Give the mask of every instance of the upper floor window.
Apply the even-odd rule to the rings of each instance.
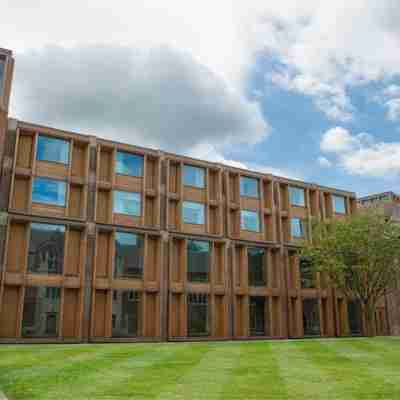
[[[183,181],[184,185],[189,186],[191,186],[199,188],[204,188],[205,186],[205,170],[202,168],[189,165],[184,165],[183,172]]]
[[[137,278],[141,279],[143,274],[144,256],[144,243],[143,238],[141,235],[125,232],[116,232],[115,241],[115,255],[114,278]]]
[[[247,254],[248,258],[248,281],[250,286],[265,286],[266,282],[265,263],[265,250],[261,248],[248,248]]]
[[[209,282],[210,258],[210,243],[205,241],[189,240],[187,247],[187,275],[188,281],[193,282]]]
[[[28,259],[28,272],[42,274],[63,274],[64,246],[65,226],[61,225],[57,225],[37,223],[32,223],[30,231],[30,241]]]
[[[46,136],[40,134],[38,138],[37,149],[37,160],[55,162],[65,164],[67,165],[69,162],[69,157],[70,145],[69,141],[57,138]]]
[[[345,214],[346,212],[345,198],[343,196],[333,195],[333,202],[334,212],[337,213]]]
[[[32,198],[32,202],[40,203],[65,207],[66,203],[66,182],[47,178],[35,177],[33,183]]]
[[[259,189],[258,185],[259,185],[258,179],[242,176],[240,178],[240,195],[245,197],[249,197],[258,198],[259,196]]]
[[[304,225],[302,219],[295,217],[293,218],[291,218],[291,236],[295,238],[302,238],[305,236]]]
[[[258,232],[260,231],[260,228],[259,213],[255,211],[245,210],[241,210],[241,230],[244,230]]]
[[[137,177],[141,177],[143,174],[143,170],[144,160],[143,156],[131,153],[121,151],[117,151],[116,160],[116,172],[117,174],[133,176]]]
[[[4,58],[0,56],[0,98],[3,94],[3,90],[5,77],[5,60]]]
[[[204,204],[195,202],[188,201],[184,201],[183,204],[183,219],[184,223],[189,224],[203,225],[205,222],[205,208]]]
[[[299,206],[304,207],[305,205],[305,192],[303,188],[289,186],[289,194],[290,204],[294,206]]]
[[[140,193],[122,191],[114,190],[114,200],[113,211],[114,213],[123,214],[134,216],[141,216],[141,197]]]
[[[311,262],[307,258],[301,257],[299,261],[300,276],[301,282],[301,288],[315,288],[315,275],[312,266]]]

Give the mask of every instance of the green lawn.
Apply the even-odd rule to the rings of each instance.
[[[330,399],[400,399],[400,338],[387,338],[365,339],[350,339],[253,342],[134,344],[59,345],[0,346],[0,389],[11,399],[43,400],[50,399],[136,399],[183,399],[187,400],[196,399],[291,399],[295,400]]]

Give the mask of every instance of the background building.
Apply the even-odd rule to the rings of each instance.
[[[184,157],[164,152],[49,128],[8,118],[8,99],[10,93],[13,61],[11,51],[0,51],[1,104],[0,147],[2,156],[0,239],[0,340],[5,342],[54,341],[206,340],[210,339],[281,338],[311,336],[340,336],[360,334],[362,321],[358,304],[348,303],[342,295],[328,286],[324,275],[311,273],[308,265],[296,253],[303,240],[311,238],[311,218],[342,218],[356,211],[357,203],[354,193]],[[382,335],[388,331],[385,308],[383,304],[377,311],[377,332]]]

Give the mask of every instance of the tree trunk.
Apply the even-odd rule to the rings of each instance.
[[[364,305],[364,335],[368,337],[372,337],[376,335],[375,324],[375,304],[367,303],[365,304]]]

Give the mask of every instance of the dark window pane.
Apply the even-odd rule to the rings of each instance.
[[[210,246],[209,242],[201,241],[189,240],[187,250],[187,261],[188,281],[193,282],[209,282],[210,257]]]
[[[3,94],[4,83],[5,75],[5,62],[4,58],[0,57],[0,98]]]
[[[65,227],[62,225],[55,225],[36,223],[32,223],[31,226],[30,240],[28,260],[28,272],[42,274],[63,274],[64,247],[64,243]]]
[[[291,218],[291,236],[295,238],[304,238],[304,228],[303,221],[299,218]]]
[[[349,324],[350,334],[353,335],[361,335],[362,331],[362,312],[361,305],[360,301],[356,300],[352,301],[348,301],[348,314]]]
[[[64,164],[69,164],[69,153],[70,145],[68,141],[52,137],[45,136],[40,134],[38,138],[37,151],[37,160],[56,162]]]
[[[319,303],[317,299],[303,299],[303,316],[304,336],[320,336],[320,322],[319,307]]]
[[[27,287],[25,290],[24,307],[22,325],[22,337],[56,337],[58,334],[60,299],[60,288],[48,287]]]
[[[132,192],[120,191],[114,190],[114,200],[113,211],[114,213],[123,214],[134,216],[141,216],[141,194]]]
[[[131,290],[114,290],[113,293],[112,316],[112,337],[133,337],[138,336],[140,316],[140,295],[138,292]]]
[[[242,176],[241,178],[240,176],[240,192],[241,196],[248,197],[258,198],[259,196],[258,179],[254,178],[246,177]]]
[[[203,225],[205,220],[205,208],[204,204],[195,202],[185,201],[183,203],[183,219],[184,223],[188,224]]]
[[[315,274],[312,267],[311,263],[307,258],[301,257],[299,261],[301,285],[301,288],[314,288],[315,286]]]
[[[334,211],[336,213],[344,214],[346,213],[345,198],[341,196],[334,195],[333,197],[333,201]]]
[[[248,248],[248,277],[249,285],[254,286],[265,286],[266,284],[265,256],[265,250],[260,248]]]
[[[241,213],[241,230],[245,230],[249,231],[258,232],[260,231],[260,227],[259,216],[258,212],[246,210],[242,210]]]
[[[143,257],[144,246],[143,237],[140,235],[123,232],[116,232],[115,246],[116,250],[115,255],[115,263],[114,278],[133,278],[142,279],[143,271],[144,255]]]
[[[207,294],[193,293],[188,295],[188,336],[206,336],[210,334],[209,329],[209,317],[208,298]]]
[[[249,304],[250,310],[249,315],[250,321],[250,336],[266,336],[269,334],[266,330],[266,318],[268,307],[268,299],[264,297],[258,296],[252,296],[249,300]]]
[[[293,187],[289,187],[289,194],[290,204],[296,206],[300,206],[304,207],[305,205],[305,193],[303,188]]]
[[[204,188],[205,186],[205,182],[204,175],[205,177],[205,172],[203,168],[196,167],[188,165],[184,165],[183,181],[184,185],[189,186],[197,187],[200,188]]]
[[[116,159],[116,172],[117,174],[133,176],[140,177],[143,175],[143,167],[144,161],[143,156],[138,155],[121,151],[117,151]]]
[[[65,207],[66,203],[66,182],[47,178],[36,177],[34,178],[32,194],[32,202],[40,203]]]

